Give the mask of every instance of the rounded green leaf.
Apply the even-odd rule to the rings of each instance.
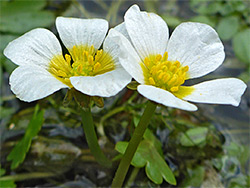
[[[218,25],[217,30],[222,40],[228,40],[232,38],[237,32],[239,28],[239,21],[238,17],[234,16],[229,16],[231,17],[226,17],[221,19]]]
[[[233,48],[236,56],[242,61],[246,63],[250,64],[250,28],[248,28],[238,33],[237,34],[233,39]]]
[[[159,171],[159,166],[157,166],[153,163],[147,163],[145,170],[147,175],[150,180],[157,184],[161,184],[163,181],[162,175]]]

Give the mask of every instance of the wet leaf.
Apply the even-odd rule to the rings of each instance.
[[[183,133],[180,139],[180,141],[181,145],[186,146],[192,146],[199,145],[205,142],[206,140],[206,136],[208,132],[208,128],[204,127],[200,127],[196,128],[192,128],[186,131],[184,135]]]
[[[131,163],[132,165],[136,167],[141,167],[139,168],[146,166],[145,169],[147,175],[150,180],[157,184],[161,184],[163,181],[163,179],[169,183],[173,185],[176,185],[176,181],[174,176],[171,170],[165,161],[157,151],[157,150],[152,143],[148,140],[143,140],[138,147],[136,152]],[[119,152],[123,154],[124,154],[127,147],[128,146],[128,142],[118,142],[116,145],[115,149]]]
[[[220,37],[224,40],[228,40],[232,38],[237,32],[239,28],[239,20],[237,16],[229,16],[231,17],[226,17],[221,19],[218,25],[217,30],[218,32]]]
[[[233,39],[233,48],[236,56],[242,61],[246,63],[250,64],[250,45],[249,41],[250,37],[250,29],[248,28],[238,33],[237,34]]]
[[[40,130],[43,124],[44,118],[43,119],[44,111],[45,110],[39,110],[39,106],[37,105],[34,112],[33,116],[28,125],[24,136],[20,142],[16,145],[15,146],[10,153],[7,158],[8,161],[12,161],[11,165],[11,169],[14,169],[18,167],[24,160],[26,156],[26,154],[29,150],[31,144],[32,138],[36,136]]]

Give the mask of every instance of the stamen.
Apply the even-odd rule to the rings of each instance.
[[[71,83],[69,78],[73,76],[96,76],[96,75],[105,73],[111,71],[115,69],[115,63],[111,55],[106,52],[102,50],[98,50],[96,51],[93,45],[89,47],[85,46],[73,46],[73,48],[68,50],[70,51],[71,57],[69,54],[65,54],[64,59],[62,55],[60,55],[54,56],[50,63],[48,71],[55,76],[58,79],[70,87],[73,87]]]
[[[149,58],[146,57],[144,61],[144,63],[146,66],[147,67],[151,66],[150,65],[150,61]]]
[[[173,87],[170,89],[170,91],[175,92],[179,90],[179,87],[177,86]]]
[[[157,55],[151,55],[145,58],[141,65],[143,72],[146,84],[153,85],[160,88],[167,90],[173,93],[179,91],[179,86],[180,86],[184,83],[187,78],[187,72],[189,68],[188,66],[182,67],[181,63],[178,60],[174,61],[169,61],[168,58],[168,54],[166,51],[163,56],[159,54]]]
[[[100,68],[101,66],[101,65],[98,61],[94,66],[94,70],[96,70]]]
[[[167,61],[168,57],[168,52],[165,52],[163,56],[162,62],[163,61]]]
[[[68,64],[68,66],[71,66],[71,56],[67,54],[65,56],[66,61]]]
[[[151,85],[155,85],[155,82],[153,78],[151,77],[150,76],[149,81]]]
[[[81,63],[77,68],[78,73],[80,73],[81,74],[83,69],[83,65]]]
[[[156,57],[156,61],[159,61],[163,58],[162,57],[159,53]]]

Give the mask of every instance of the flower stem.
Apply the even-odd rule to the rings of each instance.
[[[81,109],[81,114],[83,127],[86,139],[91,152],[95,158],[98,163],[102,165],[107,167],[111,167],[112,166],[112,162],[106,157],[99,146],[96,134],[94,127],[93,119],[90,108],[84,108],[86,109]]]
[[[132,137],[124,154],[117,170],[111,186],[113,188],[117,188],[122,187],[122,186],[128,170],[133,157],[142,138],[152,116],[156,108],[157,104],[153,102],[149,101],[142,116],[138,125],[135,129],[135,130]]]

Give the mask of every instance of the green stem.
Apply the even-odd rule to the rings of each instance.
[[[156,108],[157,104],[153,102],[149,101],[141,118],[139,123],[134,132],[132,137],[124,154],[117,170],[111,186],[113,188],[117,188],[122,187],[122,186],[128,170],[133,157],[142,138],[152,116]]]
[[[94,127],[93,119],[92,116],[90,108],[85,108],[87,109],[82,109],[81,112],[83,127],[86,139],[91,152],[99,164],[104,165],[102,166],[110,167],[112,166],[112,162],[104,155],[98,143],[98,141]]]
[[[125,186],[125,188],[130,188],[133,183],[135,180],[140,169],[141,168],[135,167],[132,172]]]
[[[102,117],[100,121],[100,122],[101,127],[106,120],[107,119],[116,114],[120,112],[125,110],[126,108],[126,106],[121,106],[119,107],[118,107],[110,111]]]
[[[47,172],[35,172],[31,173],[26,173],[13,175],[0,177],[0,181],[6,181],[10,180],[17,181],[21,181],[31,179],[36,179],[48,177],[54,176],[58,175],[58,174]]]

